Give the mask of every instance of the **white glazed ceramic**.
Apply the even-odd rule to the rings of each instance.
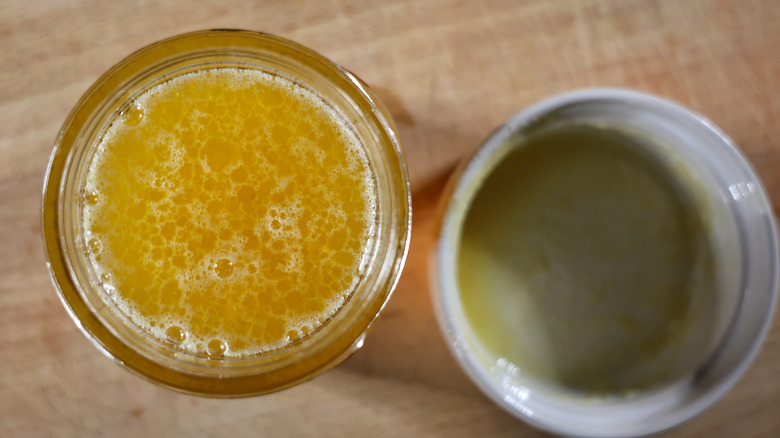
[[[517,114],[490,136],[478,152],[457,171],[450,183],[443,206],[439,233],[435,243],[431,272],[433,300],[439,322],[449,346],[462,367],[486,395],[513,415],[537,427],[562,435],[585,437],[628,437],[649,435],[675,426],[699,414],[717,401],[735,384],[755,357],[770,325],[776,298],[778,279],[778,258],[777,235],[771,207],[762,184],[744,157],[729,138],[708,120],[670,101],[633,91],[610,89],[592,89],[563,94],[536,104]],[[510,138],[547,125],[581,123],[613,126],[650,138],[682,165],[704,189],[715,229],[713,238],[719,265],[718,278],[726,291],[719,306],[717,342],[697,371],[678,381],[657,389],[629,396],[599,397],[575,397],[525,376],[512,363],[491,358],[472,333],[460,304],[456,272],[457,252],[463,219],[480,182],[499,159],[501,149]]]

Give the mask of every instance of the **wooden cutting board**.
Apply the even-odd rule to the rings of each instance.
[[[322,0],[302,1],[181,1],[1,0],[0,5],[0,348],[0,437],[166,436],[399,437],[546,436],[498,409],[472,385],[451,358],[433,318],[428,292],[427,259],[432,233],[431,219],[445,179],[457,161],[474,150],[491,130],[525,106],[556,93],[581,87],[610,86],[634,88],[669,97],[711,118],[739,144],[765,182],[774,206],[780,204],[780,3],[773,0],[711,0],[387,1]],[[229,27],[262,30],[301,42],[351,70],[377,89],[398,124],[411,173],[414,202],[414,231],[407,266],[394,297],[367,339],[364,348],[339,367],[307,383],[274,395],[238,400],[212,400],[172,393],[134,376],[101,355],[79,331],[59,302],[45,268],[39,225],[40,194],[44,172],[53,141],[70,108],[99,75],[134,50],[165,37],[196,29]],[[780,437],[780,365],[780,324],[775,322],[759,357],[735,389],[705,414],[663,436],[675,437]]]

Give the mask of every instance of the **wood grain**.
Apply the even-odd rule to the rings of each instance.
[[[188,1],[0,0],[0,352],[0,437],[143,436],[418,436],[423,437],[546,436],[496,408],[468,381],[449,354],[434,321],[428,296],[427,261],[433,212],[447,174],[457,161],[475,149],[490,131],[523,107],[556,93],[582,87],[611,86],[635,88],[669,97],[709,117],[735,139],[763,178],[774,206],[780,204],[780,6],[773,0],[716,0],[682,1],[642,0],[457,1],[453,0],[399,1],[320,0],[302,1]],[[217,27],[245,28],[277,34],[305,44],[353,71],[378,90],[398,123],[410,170],[414,194],[414,234],[409,260],[397,291],[362,350],[338,368],[300,386],[273,395],[241,400],[211,400],[177,394],[140,380],[102,356],[78,330],[59,303],[45,268],[39,225],[40,195],[44,171],[54,138],[71,107],[97,77],[132,51],[162,38],[187,31]],[[665,435],[671,437],[780,437],[780,379],[776,378],[780,359],[780,326],[776,321],[758,359],[732,392],[705,414]]]

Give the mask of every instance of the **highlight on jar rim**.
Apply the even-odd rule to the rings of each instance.
[[[315,52],[280,37],[248,31],[214,30],[179,35],[151,45],[127,57],[97,80],[72,110],[56,141],[45,180],[42,212],[44,241],[50,272],[64,305],[83,332],[107,356],[150,381],[184,392],[220,397],[248,396],[279,390],[312,377],[338,364],[362,345],[364,336],[396,286],[408,250],[411,222],[409,180],[397,133],[388,112],[365,83]]]
[[[487,139],[480,149],[455,172],[445,193],[431,264],[431,292],[437,317],[451,351],[464,370],[488,397],[512,414],[540,428],[568,436],[599,437],[643,436],[668,429],[689,419],[711,406],[733,386],[755,357],[769,328],[776,300],[778,277],[777,234],[771,208],[760,180],[731,140],[709,121],[668,100],[629,90],[593,89],[567,93],[538,103],[515,115]]]

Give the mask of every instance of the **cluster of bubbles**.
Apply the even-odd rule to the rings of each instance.
[[[118,307],[142,328],[158,338],[187,351],[214,355],[245,356],[285,347],[322,325],[343,305],[366,267],[376,215],[375,183],[367,155],[350,126],[317,95],[285,79],[256,70],[228,68],[201,71],[178,76],[145,92],[108,128],[93,156],[84,187],[82,222],[86,252],[94,270]]]

